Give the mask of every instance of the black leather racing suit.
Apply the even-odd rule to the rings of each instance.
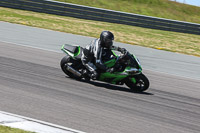
[[[87,45],[83,51],[83,53],[81,59],[84,66],[92,73],[96,72],[97,69],[100,69],[102,71],[106,71],[107,69],[107,67],[103,64],[102,59],[102,57],[103,53],[108,52],[112,50],[116,50],[122,53],[126,50],[123,48],[112,46],[111,49],[107,49],[101,46],[100,41],[99,39],[96,39],[94,40],[88,45]]]

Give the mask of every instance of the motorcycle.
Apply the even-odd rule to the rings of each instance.
[[[109,68],[113,68],[114,72],[100,72],[100,74],[96,80],[105,82],[117,85],[121,85],[125,84],[134,92],[141,92],[145,91],[149,88],[149,84],[150,84],[148,79],[142,72],[142,68],[140,63],[136,56],[132,54],[127,51],[125,54],[121,54],[117,55],[113,50],[110,54],[107,59],[102,59],[103,63]],[[81,59],[83,48],[79,46],[75,46],[67,44],[64,44],[61,49],[66,55],[61,60],[60,65],[63,72],[71,78],[77,79],[78,80],[82,80],[89,81],[90,79],[90,74],[82,63]],[[83,74],[83,70],[88,72],[87,75]]]

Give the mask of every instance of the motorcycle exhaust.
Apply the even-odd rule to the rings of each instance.
[[[68,66],[68,64],[66,69],[70,72],[76,75],[76,76],[81,77],[82,74],[70,66]]]

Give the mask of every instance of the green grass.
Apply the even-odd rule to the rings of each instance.
[[[200,23],[200,7],[188,5],[167,0],[108,0],[110,1],[106,0],[56,0],[58,1],[71,3],[95,7],[108,9],[121,11],[126,12],[151,16],[159,17],[164,18],[177,20],[191,22],[196,23]]]
[[[0,133],[34,133],[32,132],[26,131],[18,129],[5,126],[1,126],[0,124]]]
[[[69,17],[59,16],[41,13],[13,9],[0,7],[0,21],[4,21],[14,23],[37,27],[54,30],[64,32],[94,37],[98,38],[101,31],[105,30],[109,30],[113,32],[115,36],[115,41],[136,45],[138,45],[163,50],[181,53],[198,56],[200,56],[200,36],[198,35],[180,33],[174,32],[157,30],[138,27],[118,24],[109,23],[96,21],[86,20]],[[156,3],[152,3],[152,5],[155,4]],[[100,1],[102,0],[98,0],[98,2]],[[103,6],[103,1],[102,4]]]

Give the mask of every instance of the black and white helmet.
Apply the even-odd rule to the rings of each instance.
[[[100,35],[100,45],[103,47],[105,47],[109,49],[112,47],[114,38],[113,32],[112,34],[110,31],[103,31]]]

